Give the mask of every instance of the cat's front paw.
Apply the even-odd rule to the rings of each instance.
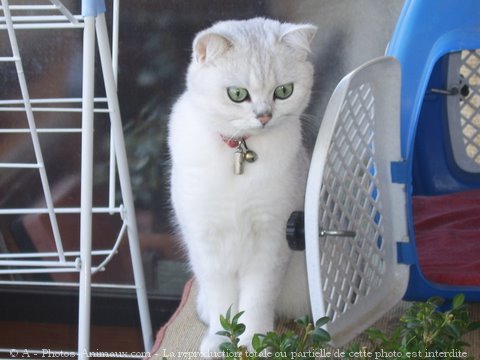
[[[225,338],[215,334],[207,334],[203,339],[200,346],[200,351],[202,358],[209,359],[220,359],[223,357],[220,349],[220,345],[225,342]]]

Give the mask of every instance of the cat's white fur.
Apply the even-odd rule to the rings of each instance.
[[[187,88],[173,108],[169,126],[169,144],[172,160],[171,187],[172,201],[178,223],[199,288],[197,303],[199,316],[210,328],[201,345],[201,352],[218,350],[218,345],[226,339],[215,334],[221,329],[219,318],[232,305],[232,311],[246,311],[241,320],[247,327],[240,343],[248,343],[254,333],[271,331],[274,325],[274,316],[298,317],[309,313],[304,254],[288,249],[285,232],[287,220],[292,211],[302,209],[308,161],[302,142],[300,117],[309,102],[313,79],[313,67],[307,59],[310,42],[316,31],[315,26],[290,24],[262,18],[220,22],[198,34],[194,40],[192,60],[187,72]],[[234,149],[228,146],[222,138],[237,138],[246,137],[247,146],[258,154],[258,160],[253,163],[246,163],[244,175],[235,175],[233,171]],[[250,97],[247,101],[236,103],[230,100],[226,90],[230,85],[248,89]],[[276,86],[294,83],[294,92],[285,100],[274,99],[273,93]],[[272,117],[264,127],[257,117],[270,112]]]

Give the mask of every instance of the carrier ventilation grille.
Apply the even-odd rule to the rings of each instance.
[[[457,87],[459,81],[461,90],[456,96],[449,97],[448,104],[448,119],[453,153],[456,163],[462,170],[472,173],[480,173],[480,49],[475,50],[465,50],[455,53],[449,54],[449,61],[448,82],[451,87]]]
[[[356,230],[356,237],[329,237],[320,242],[321,266],[324,276],[323,291],[325,295],[326,315],[333,319],[345,312],[361,298],[365,296],[371,291],[381,285],[385,267],[380,194],[376,177],[377,167],[373,159],[375,151],[373,122],[375,117],[375,101],[370,84],[364,84],[349,91],[342,107],[341,112],[328,154],[320,197],[320,214],[319,224],[326,229]]]

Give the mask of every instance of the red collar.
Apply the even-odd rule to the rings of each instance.
[[[222,135],[220,135],[225,144],[232,148],[238,148],[242,142],[246,140],[250,136],[239,137],[241,138],[226,137]]]

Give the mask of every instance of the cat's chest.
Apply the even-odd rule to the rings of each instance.
[[[282,154],[282,148],[269,147],[264,145],[260,146],[254,142],[248,143],[248,148],[231,146],[221,140],[213,144],[209,144],[192,149],[186,160],[190,168],[197,173],[198,177],[207,177],[209,181],[213,184],[222,182],[231,187],[237,186],[241,187],[253,181],[259,184],[268,178],[279,176],[289,170],[286,164],[289,160]]]
[[[248,149],[255,152],[256,158],[254,162],[243,161],[243,170],[240,175],[236,169],[238,165],[238,144],[232,141],[228,141],[224,134],[209,130],[205,127],[199,126],[199,122],[192,122],[191,126],[183,127],[181,131],[172,132],[171,144],[174,180],[186,192],[197,198],[204,200],[217,198],[223,200],[230,195],[232,201],[238,201],[243,198],[262,197],[268,196],[270,192],[280,194],[288,187],[294,187],[296,181],[301,181],[299,174],[301,172],[299,164],[303,162],[301,144],[298,136],[286,131],[270,132],[245,138],[245,144]]]

